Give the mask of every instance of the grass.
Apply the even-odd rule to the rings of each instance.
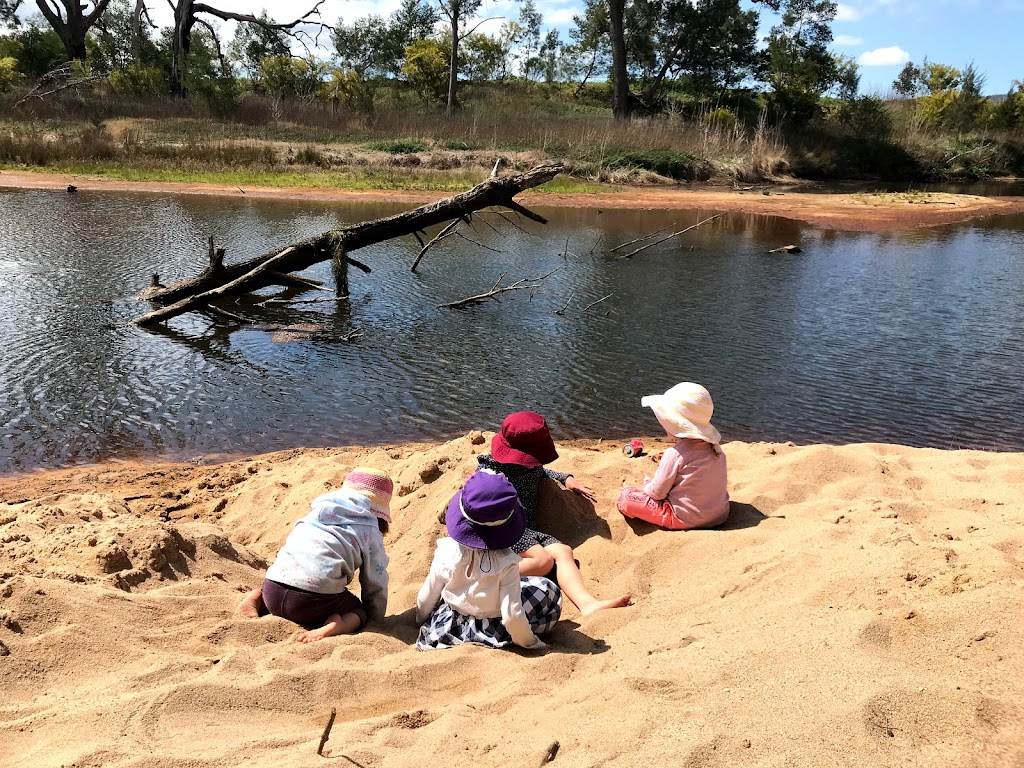
[[[486,174],[453,173],[438,171],[421,171],[417,172],[373,170],[349,172],[307,172],[291,170],[266,171],[250,170],[223,170],[189,171],[171,168],[143,168],[112,164],[82,162],[52,165],[32,169],[38,171],[142,182],[170,182],[196,184],[210,184],[237,187],[287,187],[321,189],[376,190],[464,191],[486,178]],[[538,191],[554,193],[597,193],[607,191],[616,191],[615,187],[559,176]],[[24,165],[0,164],[1,170],[25,170]]]

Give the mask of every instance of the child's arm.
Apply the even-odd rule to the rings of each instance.
[[[374,527],[375,536],[371,535],[362,554],[363,559],[359,572],[362,602],[369,618],[377,620],[383,619],[387,610],[389,577],[387,569],[389,559],[384,549],[383,538]]]
[[[659,501],[666,499],[676,480],[681,459],[679,452],[671,448],[665,451],[653,478],[645,480],[643,491],[653,499]]]
[[[574,476],[570,474],[558,472],[544,468],[543,471],[547,477],[560,483],[567,489],[584,496],[592,501],[596,500],[596,495],[592,489],[578,482]]]
[[[499,592],[501,600],[501,613],[502,621],[512,638],[515,644],[526,649],[539,650],[548,647],[534,633],[522,605],[520,578],[518,564],[512,564],[502,572],[499,584]]]
[[[441,598],[441,594],[447,579],[439,545],[436,551],[427,577],[420,589],[417,597],[416,616],[416,625],[422,625],[434,610]]]

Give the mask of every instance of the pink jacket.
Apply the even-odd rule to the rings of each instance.
[[[726,458],[720,447],[716,448],[707,442],[696,439],[683,439],[665,451],[654,477],[646,479],[642,490],[657,501],[667,500],[671,505],[676,516],[687,528],[704,528],[719,525],[727,519],[729,511],[729,497],[727,489],[727,465]]]

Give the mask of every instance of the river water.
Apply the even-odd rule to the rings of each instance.
[[[259,307],[243,302],[225,307],[262,323],[321,325],[325,331],[289,342],[264,330],[195,314],[174,319],[166,330],[144,331],[129,322],[146,308],[132,298],[156,271],[165,283],[192,275],[205,264],[206,236],[214,234],[234,261],[340,224],[394,213],[400,207],[151,194],[78,193],[0,190],[0,472],[140,456],[177,458],[258,452],[296,446],[396,443],[496,428],[509,410],[532,409],[545,413],[558,438],[657,434],[659,425],[638,400],[686,379],[704,383],[716,399],[716,424],[728,439],[839,443],[869,441],[949,448],[1023,449],[1021,363],[1024,347],[1024,217],[1001,217],[958,226],[891,234],[837,233],[765,216],[729,215],[626,261],[609,248],[662,227],[683,227],[709,215],[707,211],[672,212],[547,209],[548,227],[526,222],[525,233],[492,216],[480,218],[470,239],[450,238],[427,255],[417,274],[408,271],[419,245],[410,237],[354,253],[374,268],[371,275],[352,270],[350,302]],[[437,305],[486,290],[497,282],[546,275],[538,286],[463,311]],[[804,253],[767,255],[767,249],[793,243]],[[329,281],[326,264],[306,273]]]

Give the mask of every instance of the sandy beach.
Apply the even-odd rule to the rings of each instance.
[[[700,187],[617,187],[598,193],[547,193],[541,188],[524,193],[530,205],[606,209],[705,210],[777,216],[828,228],[850,231],[884,232],[958,223],[989,216],[1024,213],[1024,197],[1003,196],[995,197],[940,193],[893,194],[802,192],[753,189],[746,191]],[[239,187],[206,183],[127,181],[102,177],[6,170],[0,172],[0,188],[64,190],[71,183],[81,191],[148,192],[344,202],[348,201],[404,203],[411,207],[433,202],[451,196],[451,192],[395,190],[361,190],[283,187]]]
[[[122,463],[0,478],[0,767],[368,766],[538,766],[557,740],[556,768],[648,766],[1024,766],[1024,501],[1024,455],[863,444],[843,446],[729,443],[731,520],[719,530],[673,533],[626,522],[613,508],[617,489],[655,467],[647,458],[628,459],[617,441],[564,442],[554,468],[575,473],[600,494],[596,506],[553,485],[542,490],[541,525],[574,546],[587,582],[600,597],[632,592],[636,605],[584,620],[568,605],[545,656],[464,646],[447,651],[415,651],[412,606],[441,530],[436,514],[471,471],[491,435],[474,433],[442,444],[295,450],[212,465]],[[296,643],[297,627],[275,617],[246,621],[231,614],[243,591],[259,584],[263,569],[309,501],[361,463],[383,468],[395,476],[394,527],[385,540],[392,559],[389,616],[357,636],[331,638],[309,646]],[[322,758],[315,754],[331,708],[338,714]]]

